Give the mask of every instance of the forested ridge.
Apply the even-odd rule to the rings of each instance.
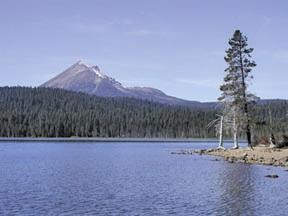
[[[207,125],[213,120],[219,111],[216,109],[200,109],[185,107],[170,106],[147,101],[140,100],[129,98],[102,98],[81,93],[71,92],[59,89],[41,88],[19,87],[0,87],[0,136],[3,137],[142,137],[197,138],[202,138],[215,137],[215,132],[213,128],[207,129]],[[269,106],[272,114],[273,129],[277,132],[287,132],[288,118],[287,114],[288,106],[287,101],[274,101],[267,105],[258,105],[253,112],[255,119],[255,131],[260,134],[264,134],[268,132],[270,127],[267,123],[269,119],[268,111]]]

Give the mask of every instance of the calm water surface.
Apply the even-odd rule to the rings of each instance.
[[[120,215],[275,215],[287,215],[288,205],[288,172],[281,168],[239,164],[231,164],[224,161],[213,161],[214,157],[192,155],[173,155],[169,152],[191,148],[201,148],[217,146],[217,144],[195,143],[97,143],[93,144],[85,143],[0,143],[0,215]],[[273,173],[279,174],[279,179],[270,179],[263,176]]]

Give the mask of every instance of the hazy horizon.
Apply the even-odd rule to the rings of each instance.
[[[120,2],[111,0],[89,0],[85,1],[65,0],[59,1],[53,0],[41,2],[35,0],[19,1],[11,1],[2,3],[0,10],[1,35],[0,44],[0,57],[1,75],[0,86],[38,86],[60,73],[80,59],[84,60],[90,64],[98,65],[103,72],[121,82],[126,86],[142,86],[160,89],[168,95],[190,100],[204,101],[216,101],[220,93],[219,86],[222,82],[226,65],[223,58],[228,47],[228,40],[236,29],[240,29],[248,38],[249,47],[254,48],[253,57],[258,66],[252,72],[255,78],[250,89],[257,95],[265,100],[274,98],[287,99],[287,89],[288,45],[286,39],[288,35],[288,17],[287,13],[288,2],[283,0],[276,1],[244,0],[240,4],[226,0],[214,1],[209,0],[195,1],[184,0],[180,1],[151,0],[143,1],[124,0]]]

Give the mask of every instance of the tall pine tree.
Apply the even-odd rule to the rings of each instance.
[[[253,48],[248,48],[247,37],[242,34],[240,30],[236,30],[233,35],[233,36],[229,41],[229,46],[230,46],[226,52],[225,60],[228,65],[227,69],[225,70],[226,74],[224,78],[224,84],[219,87],[222,92],[219,101],[225,104],[224,116],[233,116],[231,127],[233,127],[234,135],[234,139],[238,139],[238,134],[241,129],[245,131],[247,138],[248,146],[252,148],[251,133],[251,120],[249,114],[250,105],[256,100],[256,96],[248,92],[248,83],[253,77],[251,74],[252,68],[256,67],[256,63],[251,59],[251,53],[253,52]],[[234,147],[238,148],[238,144]]]

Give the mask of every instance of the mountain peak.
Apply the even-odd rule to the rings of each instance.
[[[110,77],[103,74],[97,65],[91,65],[82,60],[79,60],[63,72],[62,73],[43,84],[41,87],[59,88],[63,89],[87,93],[104,97],[132,97],[147,100],[154,101],[166,104],[187,105],[191,103],[198,104],[198,102],[187,101],[177,98],[169,96],[160,90],[148,87],[134,87],[130,88],[124,87],[121,83],[114,79]]]
[[[88,63],[81,59],[82,60],[78,60],[73,66],[75,67],[76,66],[83,66],[87,69],[94,72],[98,77],[103,78],[107,78],[107,76],[103,74],[100,70],[100,68],[96,65],[92,65]]]
[[[74,65],[82,65],[87,67],[88,68],[92,67],[93,66],[87,63],[87,62],[82,59],[78,60]]]

